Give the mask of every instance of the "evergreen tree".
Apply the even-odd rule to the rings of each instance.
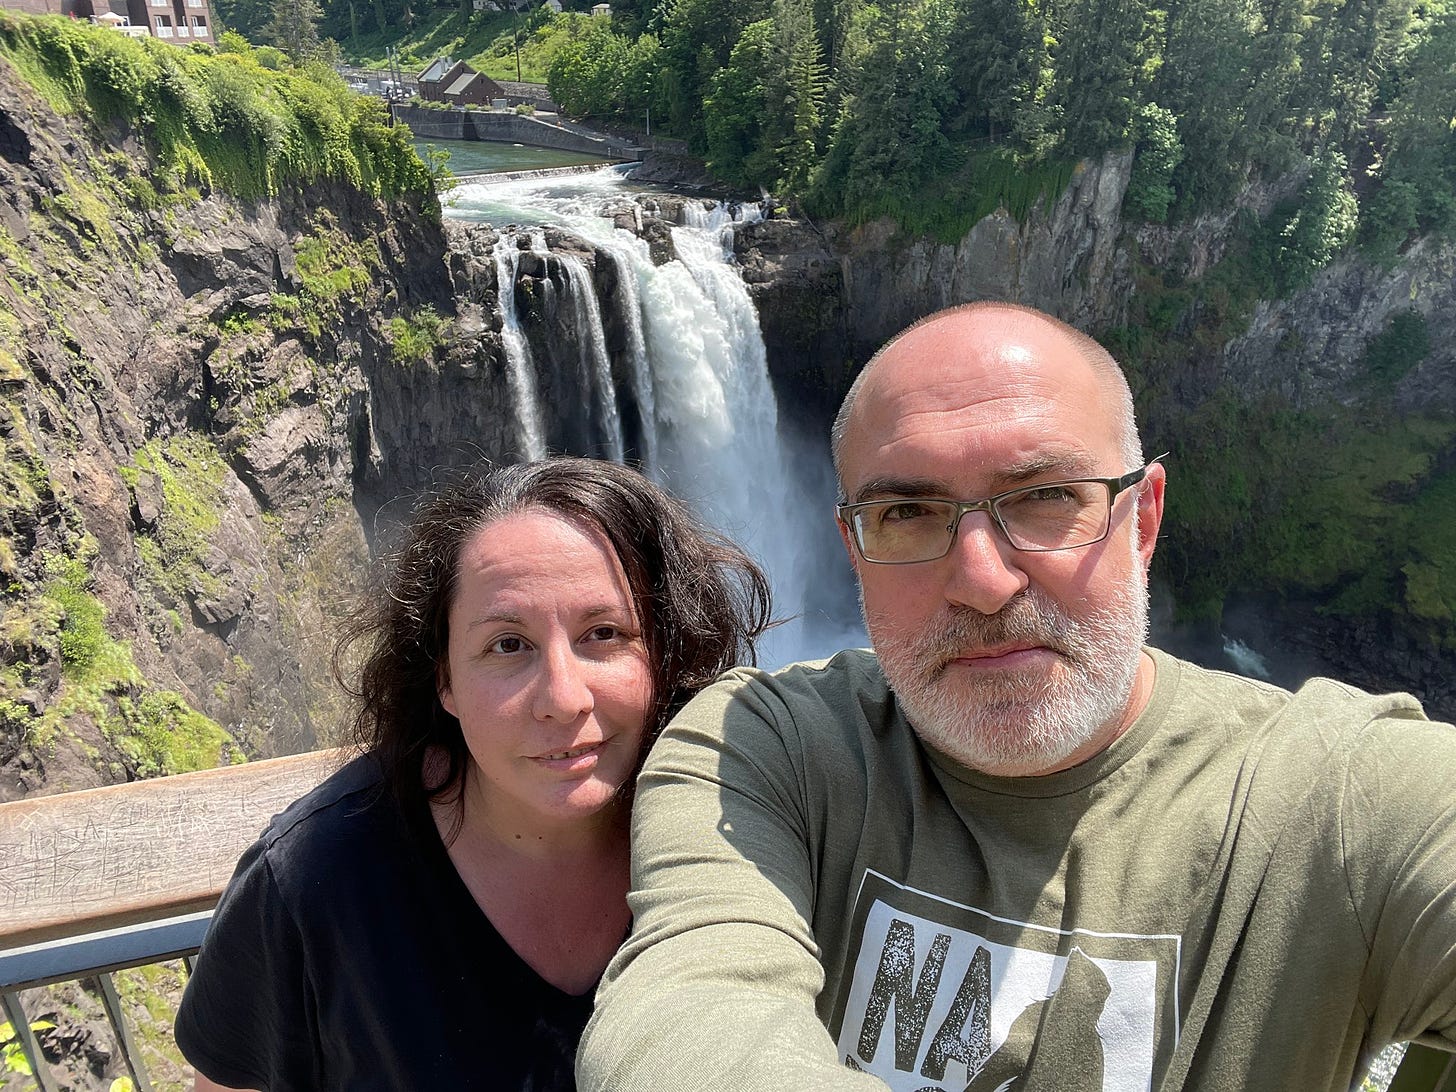
[[[1245,176],[1250,154],[1245,119],[1255,87],[1255,33],[1260,17],[1253,0],[1184,0],[1168,11],[1163,60],[1155,82],[1155,100],[1176,118],[1176,130],[1183,155],[1173,179],[1186,212],[1219,206],[1231,199]]]
[[[1401,92],[1393,104],[1383,157],[1379,169],[1380,184],[1362,228],[1363,242],[1381,257],[1391,258],[1414,230],[1452,232],[1456,227],[1456,133],[1451,126],[1456,114],[1456,12],[1436,18],[1411,55],[1401,81]]]
[[[948,69],[956,100],[952,118],[952,128],[1000,140],[1014,134],[1027,148],[1039,145],[1040,125],[1036,110],[1047,72],[1046,27],[1042,10],[1027,0],[955,0],[955,17],[947,39]]]
[[[768,18],[770,0],[742,0],[726,6],[717,0],[671,0],[664,22],[661,44],[660,68],[673,74],[662,83],[669,126],[677,135],[687,138],[692,146],[700,150],[705,147],[703,104],[715,73],[728,62],[733,47],[748,24]]]
[[[1142,100],[1156,56],[1153,50],[1155,23],[1147,0],[1071,0],[1058,28],[1053,101],[1059,113],[1062,150],[1075,156],[1093,156],[1128,142],[1132,119]]]
[[[1364,128],[1382,72],[1392,63],[1411,27],[1412,0],[1318,0],[1300,43],[1300,77],[1296,86],[1297,103],[1313,140],[1336,144],[1351,153],[1354,141]]]
[[[789,193],[803,193],[819,158],[817,144],[822,118],[825,70],[814,20],[808,0],[774,0],[772,66],[765,88],[767,116],[772,122],[773,153],[779,165],[776,188]]]
[[[945,55],[947,30],[952,13],[948,0],[904,0],[871,10],[862,50],[849,59],[844,104],[831,138],[829,151],[816,181],[814,196],[817,207],[861,219],[911,208],[920,201],[925,188],[950,167],[953,157],[943,122],[954,101]]]
[[[320,12],[318,0],[271,0],[271,18],[267,30],[267,35],[270,42],[288,54],[297,64],[317,58],[322,47],[318,31]]]
[[[264,41],[271,18],[270,4],[265,0],[213,0],[212,7],[216,21],[225,27],[242,35],[251,42]]]
[[[761,20],[745,27],[726,64],[714,74],[705,103],[705,115],[707,163],[715,175],[734,185],[752,187],[770,184],[776,175],[771,147],[766,147],[765,127],[770,120],[766,110],[767,88],[774,59],[774,24],[772,20]]]

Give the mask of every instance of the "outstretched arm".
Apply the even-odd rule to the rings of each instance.
[[[712,686],[690,704],[656,744],[640,779],[633,820],[633,934],[608,969],[578,1057],[577,1083],[582,1091],[695,1088],[745,1090],[884,1090],[880,1080],[844,1068],[814,1006],[825,979],[812,930],[816,867],[809,842],[803,756],[787,711],[771,694],[741,677]]]

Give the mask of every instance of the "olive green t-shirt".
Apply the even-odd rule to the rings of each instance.
[[[870,652],[855,652],[773,673],[737,670],[693,700],[655,746],[640,780],[633,827],[633,934],[605,975],[577,1064],[581,1089],[860,1089],[1081,1092],[1159,1089],[1344,1090],[1383,1044],[1412,1038],[1456,1050],[1456,729],[1427,721],[1411,697],[1373,697],[1324,679],[1294,693],[1194,666],[1151,649],[1158,670],[1149,706],[1119,741],[1085,764],[1041,778],[999,778],[972,773],[925,747],[912,732]]]

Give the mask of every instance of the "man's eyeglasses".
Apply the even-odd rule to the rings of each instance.
[[[1020,551],[1049,552],[1089,546],[1104,539],[1110,530],[1112,507],[1118,494],[1144,481],[1149,468],[1166,456],[1166,452],[1138,469],[1116,478],[1085,478],[1041,483],[1013,489],[982,500],[968,501],[929,497],[895,497],[836,506],[839,518],[845,523],[863,560],[877,564],[907,564],[937,560],[951,551],[963,515],[984,510],[1011,546]]]

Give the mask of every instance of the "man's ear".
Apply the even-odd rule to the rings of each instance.
[[[1138,551],[1141,556],[1146,570],[1150,564],[1156,545],[1164,510],[1164,497],[1166,481],[1166,471],[1162,463],[1153,463],[1148,469],[1145,481],[1138,490],[1136,515],[1139,530]]]
[[[437,665],[436,676],[437,695],[441,705],[447,712],[458,719],[458,714],[455,704],[449,678],[448,664],[443,662]]]

